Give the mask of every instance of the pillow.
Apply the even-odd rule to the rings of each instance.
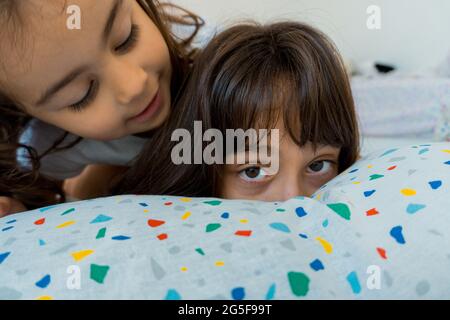
[[[450,225],[448,187],[450,179],[450,143],[392,149],[371,154],[331,181],[310,198],[297,197],[284,202],[272,202],[155,196],[125,195],[57,205],[10,216],[0,219],[0,299],[296,299],[450,298],[448,287],[450,279],[450,251],[446,244],[450,243]]]

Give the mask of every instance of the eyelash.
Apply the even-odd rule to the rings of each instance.
[[[93,79],[90,84],[88,91],[85,96],[78,102],[69,106],[69,109],[76,112],[80,112],[88,105],[92,102],[96,95],[98,88],[98,84]],[[140,30],[138,25],[132,23],[130,34],[126,40],[121,44],[115,48],[115,51],[121,54],[125,53],[133,49],[135,46],[139,37],[139,32]]]
[[[117,47],[116,46],[115,51],[122,54],[127,52],[134,48],[136,44],[139,37],[140,29],[138,25],[134,24],[132,24],[131,31],[129,37],[121,44]]]

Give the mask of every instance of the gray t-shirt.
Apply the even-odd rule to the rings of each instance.
[[[74,146],[70,148],[61,151],[53,152],[42,158],[40,170],[42,174],[55,179],[62,180],[76,176],[82,172],[86,165],[93,164],[105,164],[127,166],[138,155],[145,143],[146,139],[130,135],[123,138],[109,141],[103,141],[88,139],[83,139]],[[35,149],[40,156],[46,151],[59,139],[63,136],[65,131],[61,129],[35,119],[30,121],[21,136],[20,142]],[[17,155],[19,164],[27,169],[30,165],[26,150],[20,148]],[[59,147],[67,145],[76,140],[77,136],[69,134]]]

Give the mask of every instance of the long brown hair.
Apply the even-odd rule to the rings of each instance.
[[[32,118],[26,114],[18,99],[10,96],[0,88],[0,196],[14,197],[31,209],[64,201],[66,198],[59,182],[39,174],[40,161],[47,154],[72,147],[75,143],[79,142],[81,138],[69,145],[64,145],[64,141],[68,133],[66,133],[52,145],[50,149],[39,156],[32,147],[18,143],[20,136],[27,124]],[[192,42],[200,28],[204,23],[202,19],[193,13],[174,5],[166,4],[162,5],[155,0],[136,0],[160,31],[168,46],[173,70],[171,88],[172,99],[176,101],[178,92],[192,63],[196,50],[191,47]],[[20,15],[19,2],[15,0],[0,0],[0,18],[16,28],[24,20]],[[192,33],[185,39],[179,38],[171,31],[171,27],[176,24],[193,28]],[[23,148],[27,155],[30,161],[31,167],[28,171],[18,166],[16,154],[18,150]],[[174,7],[181,15],[172,15],[167,11]]]
[[[341,58],[335,46],[324,34],[309,25],[293,22],[281,22],[267,25],[249,23],[235,26],[214,37],[197,58],[188,82],[178,103],[177,112],[155,138],[150,140],[142,153],[114,189],[113,193],[156,194],[215,197],[221,172],[221,165],[191,164],[175,165],[171,159],[171,149],[179,142],[171,142],[171,133],[178,128],[187,129],[193,138],[193,121],[202,121],[203,131],[213,127],[224,133],[226,129],[273,128],[281,116],[287,130],[295,143],[301,147],[311,141],[314,147],[320,144],[341,147],[338,168],[340,173],[356,161],[359,151],[359,135],[353,100],[348,78]]]

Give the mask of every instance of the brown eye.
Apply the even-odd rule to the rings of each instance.
[[[258,176],[260,172],[260,168],[254,167],[250,168],[249,168],[245,170],[245,172],[246,176],[253,179],[257,177]]]
[[[312,163],[308,166],[308,171],[312,173],[325,173],[331,169],[332,161],[322,160],[320,161],[316,161]]]
[[[263,179],[264,179],[264,177],[268,175],[265,171],[265,170],[259,167],[250,167],[240,171],[239,176],[243,179],[247,181],[259,181]]]
[[[321,171],[324,166],[324,162],[322,161],[318,161],[313,163],[309,166],[309,167],[312,171],[317,172]]]

